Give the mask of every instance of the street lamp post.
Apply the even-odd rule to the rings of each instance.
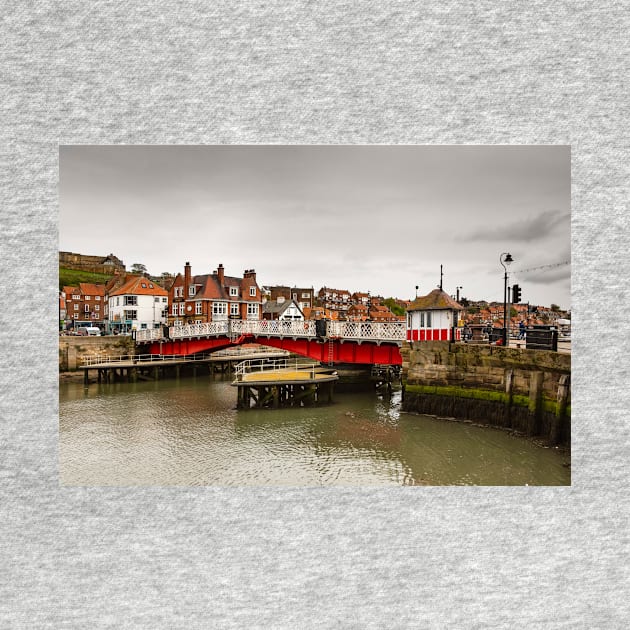
[[[510,265],[513,261],[510,253],[504,253],[506,252],[500,254],[500,262],[504,269],[504,306],[503,329],[503,333],[502,337],[503,341],[503,346],[507,346],[508,342],[508,337],[507,332],[508,328],[507,323],[507,289],[508,275],[506,265]]]

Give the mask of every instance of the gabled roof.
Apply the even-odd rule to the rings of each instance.
[[[94,295],[105,296],[105,286],[103,285],[91,283],[79,283],[80,292],[84,295]]]
[[[286,300],[279,303],[276,301],[267,301],[263,306],[263,313],[277,314],[279,315],[283,313],[288,308],[292,305],[298,309],[302,314],[302,309],[298,306],[294,300]]]
[[[116,289],[109,293],[110,296],[115,295],[144,295],[167,296],[168,292],[163,288],[150,280],[142,276],[127,276],[126,281]]]
[[[199,287],[194,296],[185,295],[184,297],[188,299],[212,299],[229,300],[231,297],[228,290],[231,286],[240,288],[239,295],[239,299],[246,301],[256,301],[256,298],[252,296],[245,290],[251,286],[257,286],[256,279],[250,276],[243,278],[228,276],[224,276],[222,287],[217,273],[212,274],[196,275],[191,278],[191,283]]]
[[[412,301],[411,304],[407,307],[407,311],[430,310],[463,310],[462,306],[454,300],[447,294],[439,288],[436,288],[427,295],[419,297]]]

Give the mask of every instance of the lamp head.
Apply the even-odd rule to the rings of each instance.
[[[508,253],[505,255],[504,262],[506,265],[510,265],[513,261],[513,259],[510,253]]]

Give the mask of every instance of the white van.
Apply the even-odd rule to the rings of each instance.
[[[101,334],[99,327],[85,326],[81,326],[77,328],[77,334],[81,336],[100,336]]]

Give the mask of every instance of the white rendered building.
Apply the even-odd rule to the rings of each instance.
[[[108,294],[108,318],[110,330],[126,331],[157,328],[167,323],[168,305],[168,292],[164,289],[147,278],[140,276],[131,276],[121,286]]]

